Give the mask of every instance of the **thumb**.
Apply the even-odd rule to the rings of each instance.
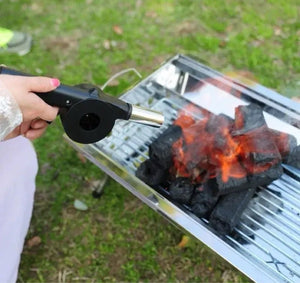
[[[47,92],[53,90],[59,86],[60,85],[60,81],[56,78],[40,77],[24,77],[24,83],[26,86],[28,91],[37,92]]]

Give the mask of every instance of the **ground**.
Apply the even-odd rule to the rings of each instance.
[[[225,1],[159,0],[100,1],[92,0],[62,1],[0,0],[0,26],[28,32],[34,37],[33,50],[23,58],[15,55],[0,54],[0,63],[31,73],[56,76],[65,84],[75,84],[86,82],[101,85],[113,74],[125,68],[134,67],[145,76],[154,71],[162,62],[178,53],[191,54],[211,67],[223,72],[240,71],[255,80],[288,96],[297,96],[299,87],[300,60],[299,39],[300,33],[299,0],[251,0],[245,1],[229,0]],[[37,180],[37,189],[33,217],[21,261],[18,282],[169,282],[246,282],[250,280],[198,241],[193,240],[184,248],[177,247],[183,234],[110,178],[101,199],[91,198],[91,188],[94,182],[103,178],[103,173],[95,166],[79,158],[76,153],[62,138],[63,131],[58,118],[42,138],[35,142],[40,168]],[[138,79],[132,73],[116,81],[106,90],[114,95],[121,94]],[[77,210],[73,205],[75,199],[79,199],[89,207],[86,211]]]

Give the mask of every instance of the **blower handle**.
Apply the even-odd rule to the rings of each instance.
[[[89,98],[89,93],[92,99],[96,97],[92,94],[92,90],[83,92],[81,88],[60,84],[55,90],[48,92],[41,93],[35,92],[35,94],[45,101],[47,104],[61,108],[68,108],[81,100]],[[2,66],[0,66],[0,74],[12,75],[17,76],[32,76],[23,72]]]

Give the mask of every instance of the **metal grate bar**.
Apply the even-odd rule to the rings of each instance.
[[[242,245],[237,241],[231,237],[227,236],[228,239],[232,242],[239,247],[240,250],[248,256],[252,257],[258,262],[263,265],[267,268],[272,270],[276,273],[279,272],[284,279],[288,282],[289,282],[290,278],[286,277],[278,267],[276,264],[276,260],[273,256],[270,250],[268,250],[263,246],[259,244],[254,240],[247,235],[242,231],[238,229],[236,229],[236,233],[237,231],[241,236],[255,247],[257,248],[256,252],[261,255],[260,256],[260,257],[256,256],[255,253],[250,253],[249,255],[249,251]],[[295,275],[300,278],[300,274],[297,273],[293,271],[293,269],[286,264],[284,264],[284,266],[287,270],[289,274],[290,275],[294,276]],[[267,256],[264,261],[263,257]],[[261,252],[264,252],[264,255],[261,254]],[[248,228],[250,230],[247,226],[244,228]],[[244,224],[241,225],[244,226]]]
[[[267,198],[263,196],[261,196],[264,200],[278,208],[278,210],[282,211],[286,213],[290,216],[296,221],[299,221],[299,215],[292,213],[292,211],[285,209],[289,207],[295,208],[291,203],[286,200],[282,198],[282,199],[271,192],[269,191],[266,193],[270,195],[273,197],[282,202],[284,206],[282,207],[277,204],[273,203],[272,201]],[[272,184],[268,186],[271,188],[273,187]],[[297,209],[297,208],[294,209],[298,210]]]
[[[291,249],[296,253],[299,255],[300,255],[300,246],[295,247],[291,245],[290,246],[290,242],[284,242],[280,235],[277,235],[278,232],[279,234],[280,232],[281,236],[287,237],[296,242],[299,243],[299,239],[296,238],[289,234],[284,233],[282,230],[273,230],[277,232],[276,233],[268,230],[262,225],[255,220],[250,216],[247,215],[247,217],[249,217],[256,222],[257,225],[262,229],[284,244]],[[273,221],[269,219],[264,217],[264,215],[258,212],[252,208],[250,207],[249,209],[259,216],[264,218],[264,221],[269,224],[275,228],[277,228],[277,225]]]
[[[296,260],[291,256],[281,249],[271,241],[265,239],[267,238],[263,237],[259,234],[255,233],[255,231],[251,228],[242,223],[242,225],[251,231],[251,232],[255,234],[255,236],[259,238],[264,242],[280,253],[280,254],[285,256],[285,257],[289,259],[298,265],[300,264],[299,261]],[[263,226],[259,223],[250,217],[248,215],[247,218],[251,219],[256,225],[260,226],[260,228],[265,230]]]
[[[281,178],[282,179],[280,179],[273,181],[273,185],[277,186],[280,189],[297,201],[297,202],[300,201],[299,191],[296,186],[291,186],[290,184],[286,183],[283,181],[285,177],[284,173]]]
[[[263,252],[265,257],[266,256],[267,256],[266,260],[262,260],[262,255],[258,256],[254,252],[249,255],[249,253],[245,246],[241,244],[236,240],[233,238],[227,235],[227,239],[239,248],[239,250],[245,254],[246,255],[251,257],[261,265],[263,265],[265,268],[270,269],[277,273],[278,271],[275,265],[270,265],[267,263],[267,259],[271,259],[270,254],[272,253],[271,252],[263,247],[264,246],[259,245],[251,238],[239,229],[235,229],[235,230],[239,235],[243,237],[244,240],[248,241],[248,243],[253,245],[256,249],[255,250],[259,253]],[[287,280],[289,279],[285,277],[286,281]]]
[[[298,272],[294,271],[295,269],[291,267],[291,266],[287,264],[284,258],[278,258],[277,254],[276,256],[276,260],[272,254],[274,254],[274,249],[272,252],[269,250],[265,248],[265,245],[259,244],[258,241],[256,241],[252,239],[247,235],[241,231],[242,230],[237,229],[238,233],[239,233],[255,246],[259,248],[260,250],[266,252],[264,253],[272,258],[270,259],[274,259],[282,264],[287,268],[289,272],[292,271],[294,275],[298,276],[300,279],[300,275]],[[262,240],[262,243],[266,243],[267,244],[271,247],[280,252],[278,255],[280,256],[285,255],[286,257],[285,253],[282,253],[282,251],[277,249],[275,245],[274,245],[268,241],[267,241],[262,237],[258,235],[256,236]],[[241,226],[247,229],[251,232],[253,233],[254,232],[253,229],[249,228],[249,227],[242,223]],[[266,260],[265,262],[268,263],[273,263]],[[281,273],[277,268],[275,269]],[[288,255],[287,258],[289,258]],[[292,260],[293,262],[295,261],[293,260]]]
[[[280,214],[277,214],[272,211],[266,207],[262,205],[259,203],[256,204],[262,209],[269,213],[271,215],[273,219],[277,219],[280,224],[282,224],[286,226],[286,227],[290,229],[294,232],[298,234],[300,237],[300,231],[299,227],[295,226],[292,221],[284,219]],[[297,237],[295,240],[299,241],[300,244],[300,238]],[[269,218],[265,218],[264,220],[266,221],[270,221]],[[278,226],[275,227],[278,228]],[[289,235],[291,234],[286,234]]]
[[[282,179],[282,181],[283,181],[290,185],[290,187],[294,188],[294,187],[299,189],[297,190],[299,193],[300,189],[300,181],[298,181],[294,179],[287,174],[285,174]],[[297,174],[295,169],[294,171],[296,176],[296,174]]]

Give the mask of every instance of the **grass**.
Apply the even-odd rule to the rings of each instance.
[[[298,0],[241,1],[146,0],[112,1],[81,0],[73,1],[59,0],[51,1],[16,0],[12,1],[0,1],[0,26],[29,32],[34,38],[33,50],[23,58],[15,55],[0,54],[0,62],[15,68],[35,74],[48,74],[59,77],[66,85],[86,82],[101,85],[114,73],[128,67],[135,67],[145,76],[151,73],[162,62],[177,53],[191,54],[198,57],[208,65],[223,72],[236,71],[247,71],[261,83],[288,96],[297,94],[295,88],[300,80],[299,39],[300,33]],[[40,171],[37,180],[37,188],[34,212],[28,239],[38,235],[43,242],[35,247],[25,246],[21,261],[19,282],[99,282],[125,282],[248,282],[247,278],[199,242],[192,241],[184,250],[178,248],[182,233],[138,200],[112,179],[107,183],[103,197],[96,200],[91,197],[91,185],[103,177],[103,173],[89,162],[83,163],[72,148],[63,142],[61,122],[57,119],[42,138],[34,142],[39,158]],[[118,85],[107,89],[113,95],[120,94],[137,79],[132,75],[128,75],[118,81]],[[77,198],[89,205],[88,211],[77,211],[72,204]],[[120,27],[119,33],[114,31],[115,26]]]

